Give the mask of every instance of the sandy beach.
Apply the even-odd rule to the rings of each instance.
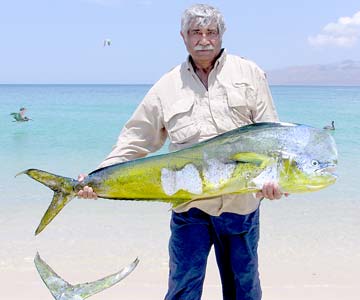
[[[29,214],[26,206],[8,211],[10,222],[6,222],[2,213],[0,278],[2,285],[2,299],[17,300],[30,299],[52,299],[51,295],[41,280],[35,268],[33,261],[36,251],[63,278],[73,284],[96,280],[119,270],[139,256],[140,262],[135,271],[117,285],[92,297],[93,300],[138,299],[163,299],[166,292],[168,264],[167,250],[169,213],[167,205],[156,203],[151,204],[101,200],[91,202],[84,200],[73,200],[61,213],[45,231],[35,238],[33,232],[47,204],[41,203]],[[260,258],[260,269],[264,300],[318,300],[359,299],[360,288],[357,282],[360,274],[360,233],[356,230],[357,218],[355,209],[345,225],[330,228],[324,220],[337,217],[331,213],[321,210],[323,200],[307,195],[304,200],[292,195],[287,199],[273,203],[263,201],[261,214],[262,230],[259,250]],[[213,300],[221,299],[221,288],[213,251],[209,257],[208,270],[204,287],[203,299]],[[43,191],[45,198],[51,192]],[[316,214],[322,214],[322,218],[317,218]],[[333,206],[339,205],[334,201]],[[287,218],[278,218],[282,215]]]

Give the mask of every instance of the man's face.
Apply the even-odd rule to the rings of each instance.
[[[217,24],[212,23],[205,27],[200,27],[192,23],[185,37],[181,32],[185,44],[188,51],[195,63],[207,62],[209,63],[213,62],[220,52],[221,51],[222,41],[219,33]]]

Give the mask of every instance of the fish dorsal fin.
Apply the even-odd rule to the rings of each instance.
[[[261,154],[253,152],[239,152],[241,153],[237,153],[230,157],[232,160],[243,163],[251,163],[256,165],[260,167],[264,167],[269,164],[270,161],[272,161],[272,158],[268,156]]]

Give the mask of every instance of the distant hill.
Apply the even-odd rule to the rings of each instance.
[[[316,65],[296,66],[280,69],[267,71],[267,75],[270,85],[348,85],[355,85],[360,86],[360,61],[346,60],[341,62],[323,65]]]

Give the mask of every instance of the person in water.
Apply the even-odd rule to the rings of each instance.
[[[116,144],[106,159],[100,164],[98,168],[143,157],[160,149],[168,138],[170,142],[170,151],[182,149],[244,125],[261,122],[277,122],[278,118],[265,74],[254,62],[228,53],[222,46],[222,40],[225,29],[224,19],[219,10],[207,4],[197,4],[185,10],[182,17],[180,33],[189,54],[186,61],[171,70],[153,85],[121,132]],[[180,299],[197,300],[201,298],[208,256],[212,245],[214,247],[222,284],[223,300],[260,300],[262,296],[258,268],[259,214],[260,200],[264,197],[271,200],[282,198],[282,192],[276,182],[269,182],[264,184],[262,191],[254,194],[222,196],[186,203],[172,210],[171,223],[171,234],[169,244],[169,270],[168,289],[165,299],[170,300]],[[78,197],[95,199],[97,196],[92,187],[86,186],[78,193]],[[86,175],[81,174],[78,179],[82,181]]]
[[[15,113],[14,113],[9,114],[12,115],[14,119],[14,121],[22,122],[32,120],[26,116],[25,115],[26,111],[27,111],[25,107],[21,107],[23,108],[20,108],[19,112]]]

